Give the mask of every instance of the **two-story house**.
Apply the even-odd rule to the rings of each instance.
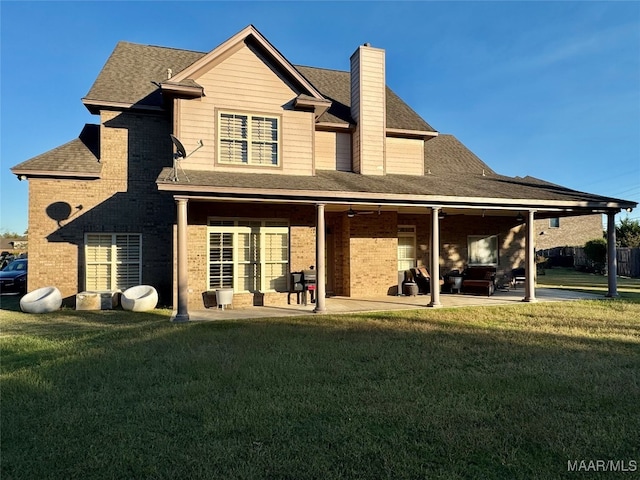
[[[315,266],[318,278],[316,311],[325,311],[325,294],[365,297],[387,295],[398,283],[398,271],[425,264],[436,279],[441,271],[473,265],[494,265],[500,274],[522,265],[534,272],[534,219],[604,213],[613,221],[616,212],[635,203],[574,191],[530,177],[506,177],[496,173],[451,135],[441,135],[386,86],[384,50],[363,44],[350,57],[350,72],[292,65],[255,27],[249,26],[208,53],[119,42],[82,102],[101,119],[99,125],[86,125],[78,139],[13,167],[13,173],[29,182],[29,289],[55,284],[69,300],[79,291],[123,289],[141,283],[156,286],[163,304],[174,304],[176,320],[188,320],[188,309],[202,307],[202,292],[225,287],[234,289],[234,305],[285,303],[291,272]],[[535,300],[533,275],[528,276],[525,300]],[[438,288],[431,291],[431,306],[440,305]],[[175,146],[170,135],[180,140],[185,152]]]

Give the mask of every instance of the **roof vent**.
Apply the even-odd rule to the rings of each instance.
[[[172,70],[171,68],[167,68],[167,79],[171,79],[172,77]]]
[[[368,42],[365,42],[364,45],[365,47],[369,47],[372,45]]]
[[[482,175],[483,177],[486,176],[485,171],[486,170],[482,169]]]

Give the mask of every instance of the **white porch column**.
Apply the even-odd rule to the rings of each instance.
[[[607,214],[607,264],[608,286],[608,292],[605,297],[618,297],[617,286],[617,260],[616,239],[615,220],[616,210],[610,210]]]
[[[325,256],[325,204],[317,204],[316,239],[316,304],[314,312],[321,313],[326,311],[326,304],[325,299],[326,295]]]
[[[440,260],[439,243],[440,243],[439,236],[439,218],[440,208],[433,207],[431,213],[431,233],[430,238],[431,264],[430,279],[431,301],[428,305],[430,307],[440,307],[440,282],[439,284],[440,275],[439,258]]]
[[[177,313],[171,320],[175,322],[185,322],[189,321],[188,304],[188,271],[187,248],[187,199],[177,199],[177,288],[178,292],[177,299]]]
[[[526,234],[525,255],[526,269],[525,292],[524,302],[536,302],[535,291],[536,264],[535,253],[535,234],[534,211],[529,209],[526,224]]]

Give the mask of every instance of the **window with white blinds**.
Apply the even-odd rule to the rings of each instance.
[[[279,119],[276,117],[220,112],[218,119],[218,159],[219,163],[279,166]]]
[[[287,222],[276,220],[230,220],[210,219],[208,223],[209,250],[208,255],[208,289],[232,288],[237,292],[287,291],[287,273],[289,269],[289,230]]]
[[[91,291],[124,289],[141,284],[141,257],[142,242],[140,234],[133,234],[103,233],[95,234],[87,233],[85,237],[85,259],[86,263],[85,270],[85,289]]]

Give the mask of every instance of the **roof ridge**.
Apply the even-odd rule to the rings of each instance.
[[[350,71],[346,70],[341,70],[329,68],[319,67],[315,66],[303,65],[292,64],[297,68],[300,67],[305,68],[309,68],[318,70],[331,71],[335,72],[340,73],[350,74]]]
[[[154,48],[158,49],[178,51],[185,52],[200,54],[205,54],[208,52],[204,52],[197,50],[187,49],[183,48],[171,47],[159,45],[148,44],[133,42],[126,40],[119,40],[116,45],[122,44],[133,45],[133,46]]]

